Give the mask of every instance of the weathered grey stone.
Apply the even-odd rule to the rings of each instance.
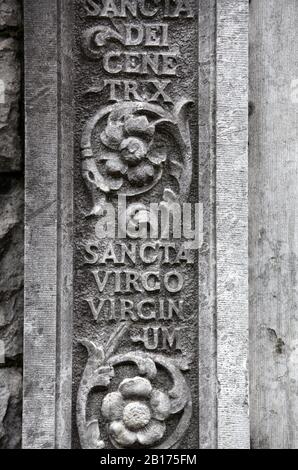
[[[248,0],[219,0],[217,8],[217,37],[216,124],[216,251],[217,289],[216,293],[217,315],[217,367],[218,389],[218,447],[223,449],[232,448],[250,448],[248,396],[248,350],[249,328],[248,303],[248,125]]]
[[[181,210],[183,203],[198,203],[198,185],[196,167],[198,160],[198,86],[198,19],[197,2],[184,2],[188,11],[180,12],[181,2],[172,2],[167,13],[165,2],[147,3],[154,13],[142,10],[143,2],[135,2],[135,20],[126,8],[124,15],[128,30],[123,32],[120,8],[125,2],[116,1],[114,6],[116,29],[108,29],[100,13],[102,3],[98,2],[91,22],[86,8],[76,3],[76,36],[83,40],[84,56],[80,47],[76,49],[75,60],[80,62],[76,72],[75,97],[78,117],[75,129],[76,138],[81,140],[81,155],[76,153],[75,188],[75,216],[77,249],[75,255],[74,335],[80,336],[89,356],[87,364],[84,349],[75,343],[73,357],[74,369],[79,373],[74,378],[74,391],[79,386],[76,398],[78,436],[74,435],[73,446],[85,448],[121,448],[150,447],[158,449],[184,448],[193,449],[199,447],[198,420],[198,283],[197,246],[190,250],[188,264],[178,257],[184,240],[159,235],[157,245],[151,237],[155,260],[145,261],[141,254],[147,242],[142,238],[106,236],[98,244],[100,255],[91,267],[85,260],[85,246],[95,238],[94,224],[102,225],[100,214],[105,203],[110,201],[115,209],[120,209],[118,195],[126,195],[127,203],[121,214],[127,215],[129,226],[134,224],[129,215],[135,206],[142,207],[139,220],[149,220],[149,202],[167,210],[175,200]],[[133,61],[132,43],[136,40],[129,33],[136,20],[141,27],[137,40],[137,65],[134,71],[123,63],[117,74],[116,104],[113,94],[113,83],[108,64],[109,40],[119,30],[116,53]],[[133,247],[138,255],[130,262],[126,256],[120,268],[124,277],[131,274],[138,280],[133,287],[118,289],[113,281],[113,272],[117,270],[118,261],[107,262],[100,259],[109,248],[109,243],[116,252]],[[112,269],[112,277],[102,291],[98,290],[92,271],[99,269],[106,273]],[[115,302],[115,318],[107,302],[100,314],[96,313],[97,300],[106,296]],[[162,237],[166,246],[171,243],[172,255],[178,261],[166,262],[162,253]],[[151,277],[154,270],[157,284],[153,289],[141,281],[139,273]],[[86,92],[94,84],[99,88],[92,102]],[[178,286],[172,288],[165,281],[170,274],[172,278],[179,279]],[[91,398],[93,394],[105,403],[101,410]],[[123,306],[128,296],[132,311],[124,313]],[[102,165],[100,156],[108,153],[111,159]],[[154,23],[155,34],[148,26],[145,15]],[[176,316],[169,313],[169,305],[176,305]],[[99,39],[101,35],[109,38],[101,48]],[[100,85],[110,80],[104,92],[100,93]],[[172,64],[171,70],[165,65],[167,56]],[[148,64],[152,59],[157,65],[152,67]]]
[[[71,94],[72,84],[72,23],[68,24],[72,8],[72,0],[50,2],[46,0],[25,0],[25,75],[27,80],[25,89],[26,109],[26,208],[25,241],[26,263],[25,269],[26,289],[25,293],[24,356],[23,448],[70,447],[71,433],[71,361],[72,275],[72,245],[69,241],[72,229],[72,197],[73,127]],[[61,34],[56,34],[59,27]]]
[[[23,183],[14,178],[8,178],[4,175],[0,175],[0,340],[4,342],[6,360],[15,360],[22,352],[22,332],[23,310],[23,245],[24,241],[23,234]]]
[[[13,28],[20,26],[21,22],[21,4],[20,0],[1,0],[0,7],[0,29]]]
[[[21,148],[20,125],[19,119],[20,117],[19,105],[20,95],[20,81],[21,79],[20,64],[18,56],[19,50],[19,42],[13,38],[5,37],[0,39],[0,171],[13,171],[21,169]]]
[[[298,194],[297,178],[298,174],[297,143],[298,139],[297,113],[298,99],[298,71],[297,50],[298,4],[297,0],[282,2],[278,0],[251,1],[250,52],[250,92],[251,106],[250,129],[250,255],[250,363],[251,393],[250,397],[251,437],[253,448],[282,449],[298,449],[298,340],[298,319],[297,315],[298,295],[297,262],[298,258],[297,218]]]
[[[205,31],[198,39],[198,2],[149,2],[114,2],[54,2],[25,0],[26,144],[26,254],[23,447],[40,449],[66,447],[91,449],[118,448],[196,449],[200,445],[198,427],[205,396],[208,401],[201,424],[202,447],[249,447],[246,368],[247,350],[247,117],[247,0],[200,1],[200,10],[207,24]],[[171,213],[174,204],[197,203],[202,190],[205,219],[204,243],[182,257],[184,238],[165,236],[162,231],[150,240],[151,260],[145,257],[147,238],[107,234],[100,236],[107,203],[127,218],[129,227],[150,224],[149,202]],[[70,95],[63,82],[71,67],[75,67],[74,87],[74,116],[70,112]],[[73,61],[68,46],[70,38],[66,3],[74,13],[75,54]],[[202,311],[198,299],[199,284],[198,251],[204,252],[199,266],[203,269]],[[198,337],[207,337],[200,347],[204,358],[198,360]],[[75,209],[69,204],[72,180],[74,184]],[[198,86],[210,79],[210,87],[206,84],[198,99]],[[74,156],[69,137],[74,131],[75,141]],[[126,197],[125,208],[121,208],[118,196]],[[71,392],[73,405],[72,424],[69,405]],[[214,121],[215,94],[219,111]],[[199,368],[206,376],[199,385]],[[200,323],[199,314],[210,318]],[[71,262],[75,267],[72,285]],[[70,228],[73,220],[75,225],[73,237]],[[73,119],[74,129],[69,128],[69,120]],[[215,134],[219,145],[215,154]]]
[[[0,449],[13,449],[20,448],[21,444],[21,425],[22,403],[22,373],[20,369],[14,368],[8,368],[6,369],[0,369]]]
[[[216,274],[215,206],[215,195],[216,191],[215,180],[216,157],[215,150],[215,138],[214,134],[215,124],[215,84],[213,79],[215,75],[216,27],[216,0],[200,0],[199,5],[199,122],[199,148],[200,160],[199,185],[200,201],[203,205],[204,211],[204,245],[199,257],[199,279],[200,287],[199,291],[200,311],[199,342],[199,403],[200,449],[215,449],[217,445],[217,399],[218,385],[217,381],[216,328],[216,289],[215,280]]]
[[[0,345],[1,354],[0,385],[0,449],[14,449],[21,447],[22,382],[22,370],[11,366],[22,363],[23,284],[23,187],[22,178],[8,175],[4,173],[0,175]],[[19,105],[20,97],[21,79],[19,50],[20,44],[16,34],[21,26],[21,2],[16,0],[0,0],[0,30],[3,34],[0,38],[0,173],[21,170],[21,131]]]

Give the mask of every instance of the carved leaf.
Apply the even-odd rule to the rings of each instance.
[[[179,163],[176,161],[170,161],[169,164],[169,172],[171,176],[172,176],[179,182],[180,179],[182,174],[183,168],[183,166]]]
[[[141,375],[148,377],[150,379],[154,379],[157,374],[157,369],[155,363],[152,359],[147,356],[145,356],[140,353],[134,352],[135,353],[120,354],[122,355],[115,356],[110,359],[109,363],[113,366],[126,363],[132,363],[136,364]]]
[[[78,341],[81,344],[86,348],[88,352],[89,360],[92,359],[92,360],[97,362],[97,365],[103,364],[105,359],[105,355],[102,347],[100,347],[96,346],[93,342],[87,339],[82,339]]]
[[[188,130],[188,122],[187,113],[189,108],[192,103],[193,105],[193,101],[184,99],[186,100],[183,100],[178,103],[177,104],[174,109],[174,114],[176,115],[180,127],[182,131]]]
[[[124,40],[121,34],[109,27],[103,26],[96,26],[86,30],[83,36],[82,43],[83,48],[87,56],[93,58],[97,58],[101,54],[101,50],[104,45],[110,40],[115,40],[123,43]]]
[[[106,345],[105,352],[107,358],[108,358],[114,353],[118,346],[121,339],[128,329],[130,324],[131,323],[127,322],[117,327],[115,332],[110,338]]]
[[[163,197],[164,201],[169,203],[177,201],[178,197],[176,193],[170,189],[168,188],[167,187],[164,191]]]
[[[92,420],[94,421],[89,422],[86,427],[86,439],[88,443],[88,447],[91,449],[103,449],[105,446],[104,442],[101,438],[98,422],[97,420]]]

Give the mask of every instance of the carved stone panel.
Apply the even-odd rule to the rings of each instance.
[[[73,414],[73,446],[87,448],[196,448],[198,444],[198,242],[196,238],[199,209],[197,176],[198,172],[198,57],[198,12],[195,2],[189,0],[180,2],[131,1],[79,1],[75,2],[76,72],[75,224],[74,333],[73,358],[74,367]]]
[[[247,124],[245,109],[247,102],[247,0],[58,0],[53,7],[47,0],[25,0],[26,89],[27,163],[26,279],[25,286],[25,352],[23,445],[27,448],[118,449],[188,449],[248,446],[246,358],[247,332],[246,184]],[[38,67],[45,53],[50,66]],[[34,72],[39,84],[35,90]]]

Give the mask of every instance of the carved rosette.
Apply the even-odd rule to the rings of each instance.
[[[177,448],[181,440],[189,426],[192,414],[192,403],[190,391],[182,373],[188,369],[188,363],[184,358],[177,359],[155,354],[134,351],[122,354],[115,354],[119,342],[128,328],[129,324],[122,324],[110,339],[104,348],[97,346],[89,340],[80,341],[88,350],[88,359],[79,388],[77,403],[77,423],[82,449],[102,449],[108,444],[102,437],[104,428],[108,440],[116,448],[128,448],[133,447],[161,449]],[[101,390],[103,397],[97,416],[87,420],[88,399],[94,389]],[[123,380],[115,390],[113,383],[118,367],[132,365],[137,374]],[[160,390],[154,384],[161,370],[165,371],[172,387],[168,390]],[[167,425],[171,419],[171,426]],[[103,394],[104,389],[108,392]]]
[[[186,111],[190,102],[186,100],[177,104],[172,113],[165,110],[160,106],[142,102],[120,102],[103,108],[94,115],[86,124],[84,129],[81,143],[83,176],[92,196],[93,204],[91,215],[99,215],[102,202],[106,200],[107,196],[123,195],[127,197],[140,196],[152,190],[162,178],[165,172],[177,180],[179,184],[179,198],[185,199],[189,190],[192,173],[192,156],[189,127]],[[167,147],[167,140],[174,142],[179,154],[179,158],[174,158]],[[94,136],[99,130],[99,140],[94,144]]]

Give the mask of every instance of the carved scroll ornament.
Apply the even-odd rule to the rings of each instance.
[[[107,445],[102,436],[102,432],[104,425],[109,440],[115,448],[127,448],[134,447],[162,449],[176,448],[189,426],[192,413],[192,403],[190,391],[182,372],[188,370],[188,364],[185,358],[175,359],[156,354],[133,351],[117,355],[115,351],[122,337],[125,333],[129,325],[123,323],[109,340],[105,347],[98,346],[86,339],[80,342],[88,349],[88,360],[81,381],[77,401],[77,423],[82,449],[102,449]],[[88,397],[94,389],[107,390],[96,417],[87,420]],[[138,369],[137,375],[124,379],[116,389],[112,390],[116,368],[128,364],[132,365]],[[159,373],[163,369],[167,374],[172,383],[172,388],[168,391],[161,390],[153,384]],[[166,422],[176,416],[175,425],[168,427]]]
[[[92,195],[93,205],[91,214],[96,215],[100,210],[101,203],[107,195],[123,194],[128,197],[144,194],[154,188],[161,179],[166,170],[171,175],[178,181],[181,199],[185,198],[189,190],[192,174],[192,156],[189,127],[186,112],[189,101],[184,100],[176,105],[173,112],[168,112],[158,105],[149,104],[144,102],[120,102],[103,108],[94,115],[87,123],[84,129],[81,143],[83,176]],[[169,155],[166,143],[160,138],[161,133],[176,143],[181,155],[180,162]],[[94,150],[93,135],[98,126],[102,129],[100,136],[100,149]]]

